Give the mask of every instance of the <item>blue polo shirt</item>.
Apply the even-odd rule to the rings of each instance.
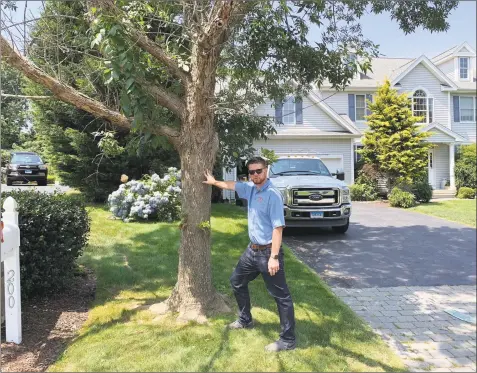
[[[265,245],[272,242],[272,235],[273,229],[285,225],[283,200],[281,194],[273,185],[268,178],[264,185],[259,189],[252,183],[236,182],[235,186],[235,190],[240,198],[248,200],[248,229],[250,240],[253,244]]]

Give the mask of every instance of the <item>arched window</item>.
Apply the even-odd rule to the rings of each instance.
[[[413,109],[413,115],[416,116],[423,117],[422,123],[433,123],[433,98],[428,97],[424,90],[419,89],[414,92],[413,97],[412,103]]]

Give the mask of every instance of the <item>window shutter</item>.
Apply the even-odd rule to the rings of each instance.
[[[303,103],[302,98],[296,98],[295,100],[296,124],[303,124]]]
[[[371,115],[371,110],[369,110],[368,106],[368,102],[366,102],[366,115]],[[366,94],[366,100],[372,102],[372,95],[370,94]]]
[[[355,122],[355,95],[353,94],[348,94],[348,114],[351,120],[351,121]]]
[[[275,123],[278,124],[282,124],[283,122],[283,103],[278,100],[276,100],[275,103]]]
[[[460,122],[460,109],[459,96],[453,96],[453,106],[454,118],[454,122]]]

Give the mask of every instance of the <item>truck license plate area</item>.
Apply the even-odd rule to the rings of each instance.
[[[324,217],[324,213],[320,211],[316,212],[318,211],[312,211],[314,212],[310,212],[310,218],[315,219],[319,219]]]
[[[25,170],[25,174],[32,174],[32,170]]]

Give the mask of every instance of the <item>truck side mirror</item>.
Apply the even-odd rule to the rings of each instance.
[[[335,173],[332,173],[332,176],[339,180],[344,181],[345,177],[345,173],[344,173],[343,169],[337,169]]]

